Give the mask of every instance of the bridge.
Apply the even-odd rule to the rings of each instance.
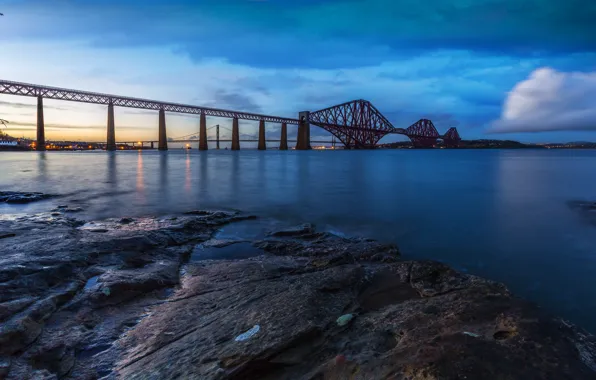
[[[259,125],[257,142],[259,150],[266,150],[266,123],[281,123],[281,135],[279,141],[279,150],[288,150],[287,125],[294,125],[298,127],[296,145],[297,150],[311,150],[310,126],[315,125],[327,131],[337,138],[348,149],[368,149],[375,148],[380,139],[389,134],[401,134],[409,137],[415,147],[433,147],[441,138],[445,146],[457,147],[461,138],[455,128],[450,128],[444,135],[440,135],[431,120],[421,119],[407,128],[396,128],[367,100],[356,100],[313,112],[307,111],[299,112],[297,119],[245,112],[120,96],[10,81],[0,80],[0,94],[37,97],[37,131],[36,150],[41,151],[46,150],[43,104],[43,98],[107,105],[107,127],[106,150],[116,150],[114,106],[154,110],[158,112],[158,150],[168,150],[165,113],[169,112],[199,115],[199,150],[208,150],[206,116],[232,118],[231,150],[240,150],[239,119],[259,121]]]

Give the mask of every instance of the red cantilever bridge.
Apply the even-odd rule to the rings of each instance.
[[[258,149],[266,150],[265,123],[281,123],[280,149],[287,149],[287,125],[298,125],[296,150],[310,149],[310,124],[315,125],[329,132],[336,137],[349,149],[369,149],[375,147],[381,138],[389,134],[401,134],[409,137],[415,147],[433,147],[441,138],[445,146],[456,147],[461,139],[455,128],[450,128],[444,135],[440,135],[431,121],[427,119],[421,119],[407,128],[395,128],[369,101],[357,100],[313,112],[305,111],[300,113],[297,119],[260,114],[165,102],[99,93],[0,80],[0,94],[37,97],[37,150],[45,150],[45,136],[43,110],[43,99],[54,99],[108,105],[106,150],[116,150],[114,106],[154,110],[158,112],[159,150],[167,150],[167,140],[165,112],[195,114],[200,116],[199,150],[207,150],[206,116],[232,118],[232,150],[240,150],[239,127],[238,119],[259,121]]]

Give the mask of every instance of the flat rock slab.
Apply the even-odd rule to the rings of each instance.
[[[365,239],[347,238],[317,231],[308,224],[251,243],[263,253],[256,257],[232,260],[189,261],[196,245],[207,243],[214,250],[232,249],[246,243],[231,244],[211,239],[223,225],[250,217],[236,212],[197,212],[185,215],[157,218],[113,219],[89,223],[62,215],[0,216],[0,229],[18,231],[15,237],[0,240],[0,379],[262,379],[596,379],[596,338],[566,322],[544,314],[537,306],[512,296],[504,285],[459,272],[434,261],[401,261],[397,247]]]

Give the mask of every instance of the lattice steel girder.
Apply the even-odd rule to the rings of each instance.
[[[460,141],[462,139],[461,138],[456,128],[454,126],[447,131],[443,137],[446,140]]]
[[[298,119],[287,118],[251,113],[241,112],[197,106],[172,103],[98,93],[52,87],[10,81],[0,80],[0,94],[6,94],[24,96],[42,96],[48,99],[54,99],[97,104],[109,104],[111,100],[114,105],[124,107],[157,110],[163,109],[163,111],[192,114],[204,114],[210,116],[233,118],[278,123],[284,123],[296,125],[299,123]]]
[[[406,129],[406,135],[409,137],[433,137],[438,138],[440,136],[434,125],[431,120],[425,119],[421,119]]]
[[[381,130],[389,132],[395,129],[391,123],[369,102],[364,100],[356,100],[310,113],[310,119],[311,123],[319,123],[329,125],[336,125],[348,128],[365,129],[378,131]]]

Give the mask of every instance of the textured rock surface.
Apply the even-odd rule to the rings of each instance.
[[[49,194],[45,194],[37,192],[22,192],[4,191],[0,191],[0,202],[11,203],[16,203],[14,204],[23,203],[29,203],[50,198],[53,196]]]
[[[271,233],[267,239],[253,242],[262,254],[248,259],[187,261],[197,243],[213,249],[235,247],[212,237],[222,225],[247,218],[237,213],[196,211],[179,217],[124,219],[88,223],[60,215],[0,216],[0,230],[13,232],[15,236],[0,242],[0,379],[98,379],[168,379],[172,378],[222,379],[596,379],[596,344],[593,337],[566,322],[546,316],[535,306],[512,296],[503,285],[456,272],[445,265],[429,261],[401,261],[396,247],[364,239],[349,239],[318,231],[310,224]],[[234,338],[258,325],[258,333],[240,342]],[[348,313],[354,317],[341,327],[337,318]]]

